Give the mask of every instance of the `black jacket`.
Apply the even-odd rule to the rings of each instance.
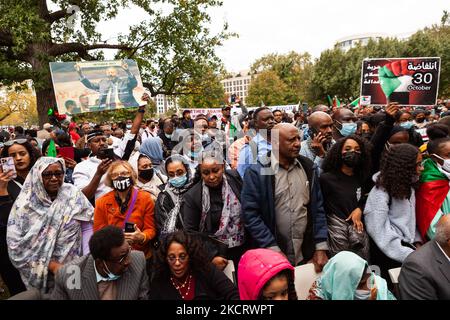
[[[194,300],[239,300],[239,295],[236,286],[227,277],[224,273],[218,270],[212,263],[210,266],[210,271],[206,274],[194,273],[195,281],[195,295]],[[162,278],[155,277],[150,286],[149,300],[182,300],[181,296],[174,286],[173,286],[169,277],[160,277]]]

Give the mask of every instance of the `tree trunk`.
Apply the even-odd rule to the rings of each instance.
[[[53,89],[52,88],[50,89],[42,89],[36,90],[37,102],[37,109],[39,117],[39,125],[42,127],[44,123],[49,122],[48,111],[51,108],[55,109],[56,105],[56,101]]]

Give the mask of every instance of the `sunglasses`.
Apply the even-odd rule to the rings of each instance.
[[[25,139],[18,139],[14,140],[11,140],[4,143],[4,146],[9,146],[7,147],[11,146],[16,143],[21,145],[27,142],[29,140]]]

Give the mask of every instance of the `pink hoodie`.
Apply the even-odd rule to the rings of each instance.
[[[257,300],[263,287],[270,279],[283,270],[288,269],[292,271],[294,277],[294,268],[282,254],[269,249],[254,249],[246,252],[241,258],[238,269],[238,287],[241,300]]]

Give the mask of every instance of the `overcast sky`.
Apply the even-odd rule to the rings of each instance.
[[[319,56],[321,51],[332,47],[338,39],[356,34],[371,33],[383,33],[391,35],[410,33],[434,23],[439,23],[444,9],[450,11],[450,4],[449,0],[343,0],[223,0],[223,6],[210,11],[212,18],[212,29],[217,31],[224,21],[228,21],[230,30],[239,34],[239,38],[226,41],[217,52],[224,62],[228,71],[237,71],[248,68],[258,58],[266,54],[275,52],[284,53],[293,50],[299,52],[307,51],[315,57]],[[130,9],[119,15],[117,21],[103,25],[100,30],[105,33],[112,43],[116,34],[126,30],[131,16],[134,23],[144,16],[141,11],[134,9]]]

